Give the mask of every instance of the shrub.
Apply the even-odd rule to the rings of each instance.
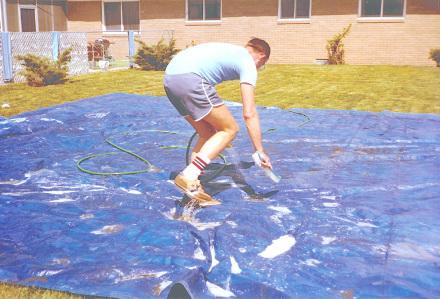
[[[18,60],[23,62],[21,63],[25,68],[24,70],[19,72],[19,74],[23,75],[27,80],[29,86],[39,87],[49,85],[60,84],[65,82],[67,77],[68,71],[67,63],[71,61],[71,53],[72,49],[70,48],[66,50],[59,56],[58,60],[54,61],[47,57],[40,57],[33,54],[19,55],[15,57]]]
[[[162,39],[155,45],[149,46],[140,40],[136,40],[140,45],[136,53],[133,57],[134,59],[134,63],[140,66],[144,70],[154,70],[156,71],[161,70],[165,70],[171,59],[181,50],[175,49],[175,39],[170,40],[168,45],[164,44]]]
[[[342,39],[346,37],[349,33],[350,32],[351,24],[347,27],[343,28],[342,32],[336,35],[331,39],[327,40],[327,44],[326,48],[328,53],[328,64],[337,65],[341,65],[345,64],[344,55],[345,51],[343,48],[344,44],[342,43]]]
[[[429,53],[429,58],[433,60],[437,63],[437,67],[440,67],[440,48],[435,48],[437,49],[431,49]]]

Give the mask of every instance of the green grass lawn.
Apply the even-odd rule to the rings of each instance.
[[[264,69],[259,71],[256,99],[258,105],[267,106],[277,106],[284,109],[297,108],[338,109],[371,111],[376,112],[387,110],[396,112],[440,114],[440,68],[408,66],[354,66],[348,65],[338,66],[300,65],[269,65]],[[162,85],[163,72],[132,70],[100,72],[81,76],[72,77],[63,85],[40,87],[30,87],[25,83],[17,83],[0,86],[0,105],[8,103],[11,108],[0,108],[0,115],[7,117],[28,111],[76,100],[115,92],[159,96],[165,95]],[[233,101],[240,101],[240,93],[237,81],[220,83],[216,88],[223,99]]]
[[[63,292],[46,289],[33,287],[24,287],[16,285],[8,284],[4,283],[0,281],[0,298],[28,299],[78,299],[82,298],[86,299],[87,297],[83,295],[78,295],[66,292]]]

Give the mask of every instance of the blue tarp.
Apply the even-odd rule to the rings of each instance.
[[[63,290],[81,294],[130,298],[167,297],[174,285],[181,283],[193,298],[233,297],[240,298],[372,298],[440,298],[440,186],[440,115],[424,114],[377,113],[335,110],[293,109],[310,117],[312,121],[299,127],[308,119],[303,115],[273,107],[259,108],[265,148],[282,180],[276,185],[252,162],[253,149],[242,119],[241,104],[226,103],[240,124],[240,133],[224,154],[228,165],[218,177],[205,184],[205,189],[222,205],[200,208],[187,204],[183,194],[172,184],[172,177],[185,166],[185,147],[194,131],[177,113],[166,98],[123,94],[110,94],[25,113],[0,120],[0,281]],[[105,176],[88,174],[77,169],[77,162],[87,156],[118,151],[104,141],[112,135],[112,142],[145,158],[152,164],[151,172],[133,175]],[[80,165],[88,170],[100,172],[147,170],[149,165],[126,153],[93,157]],[[211,174],[223,164],[222,159],[215,159],[206,175]]]

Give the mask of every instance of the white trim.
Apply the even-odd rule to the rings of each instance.
[[[101,23],[102,31],[104,32],[106,31],[105,18],[104,3],[106,1],[101,1],[101,21],[102,25]]]
[[[52,26],[52,31],[55,31],[55,17],[54,8],[53,1],[51,1],[51,9],[52,21],[51,28]],[[67,8],[67,3],[66,6]],[[66,17],[67,19],[67,16]]]
[[[126,31],[102,31],[102,35],[105,36],[125,36],[123,35],[127,36],[128,32]],[[137,31],[139,30],[134,30]]]
[[[18,14],[19,22],[20,32],[23,32],[21,14],[21,10],[24,9],[30,9],[34,10],[35,26],[36,31],[34,32],[39,32],[38,15],[38,10],[36,5],[19,5],[18,8]]]
[[[279,24],[290,23],[310,23],[312,10],[312,0],[309,0],[309,17],[307,18],[298,17],[296,16],[297,12],[297,0],[293,0],[294,2],[294,14],[293,18],[282,18],[281,1],[283,0],[279,0],[278,3],[278,22]]]
[[[405,18],[403,17],[358,17],[357,20],[358,23],[403,23],[405,22]]]
[[[309,24],[311,23],[311,19],[309,18],[300,18],[298,19],[278,19],[277,22],[278,25],[287,24]]]
[[[1,28],[5,31],[3,32],[6,32],[8,31],[8,24],[7,11],[7,7],[6,0],[3,0],[2,3],[3,19],[2,17],[4,24],[5,25]]]
[[[407,0],[404,0],[403,15],[403,16],[401,17],[406,18],[406,14]]]
[[[2,10],[3,4],[3,0],[0,0],[0,32],[3,32],[3,8]]]
[[[220,20],[205,20],[207,21],[199,20],[186,20],[185,23],[186,26],[208,26],[221,25],[222,23],[222,21]]]
[[[374,22],[382,20],[389,20],[392,22],[393,20],[398,22],[405,19],[406,17],[406,12],[407,0],[403,0],[403,7],[402,16],[393,16],[387,17],[389,16],[383,16],[384,4],[384,0],[381,0],[381,7],[380,16],[376,17],[363,17],[362,14],[362,5],[364,0],[359,0],[358,13],[358,21],[370,21]]]
[[[385,0],[381,0],[381,8],[380,17],[383,17],[384,1]]]

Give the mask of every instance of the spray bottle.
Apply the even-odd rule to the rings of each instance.
[[[253,159],[256,165],[258,165],[265,173],[268,176],[276,183],[280,182],[281,176],[277,174],[274,170],[267,167],[262,166],[263,159],[262,159],[260,154],[257,150],[252,156]]]

